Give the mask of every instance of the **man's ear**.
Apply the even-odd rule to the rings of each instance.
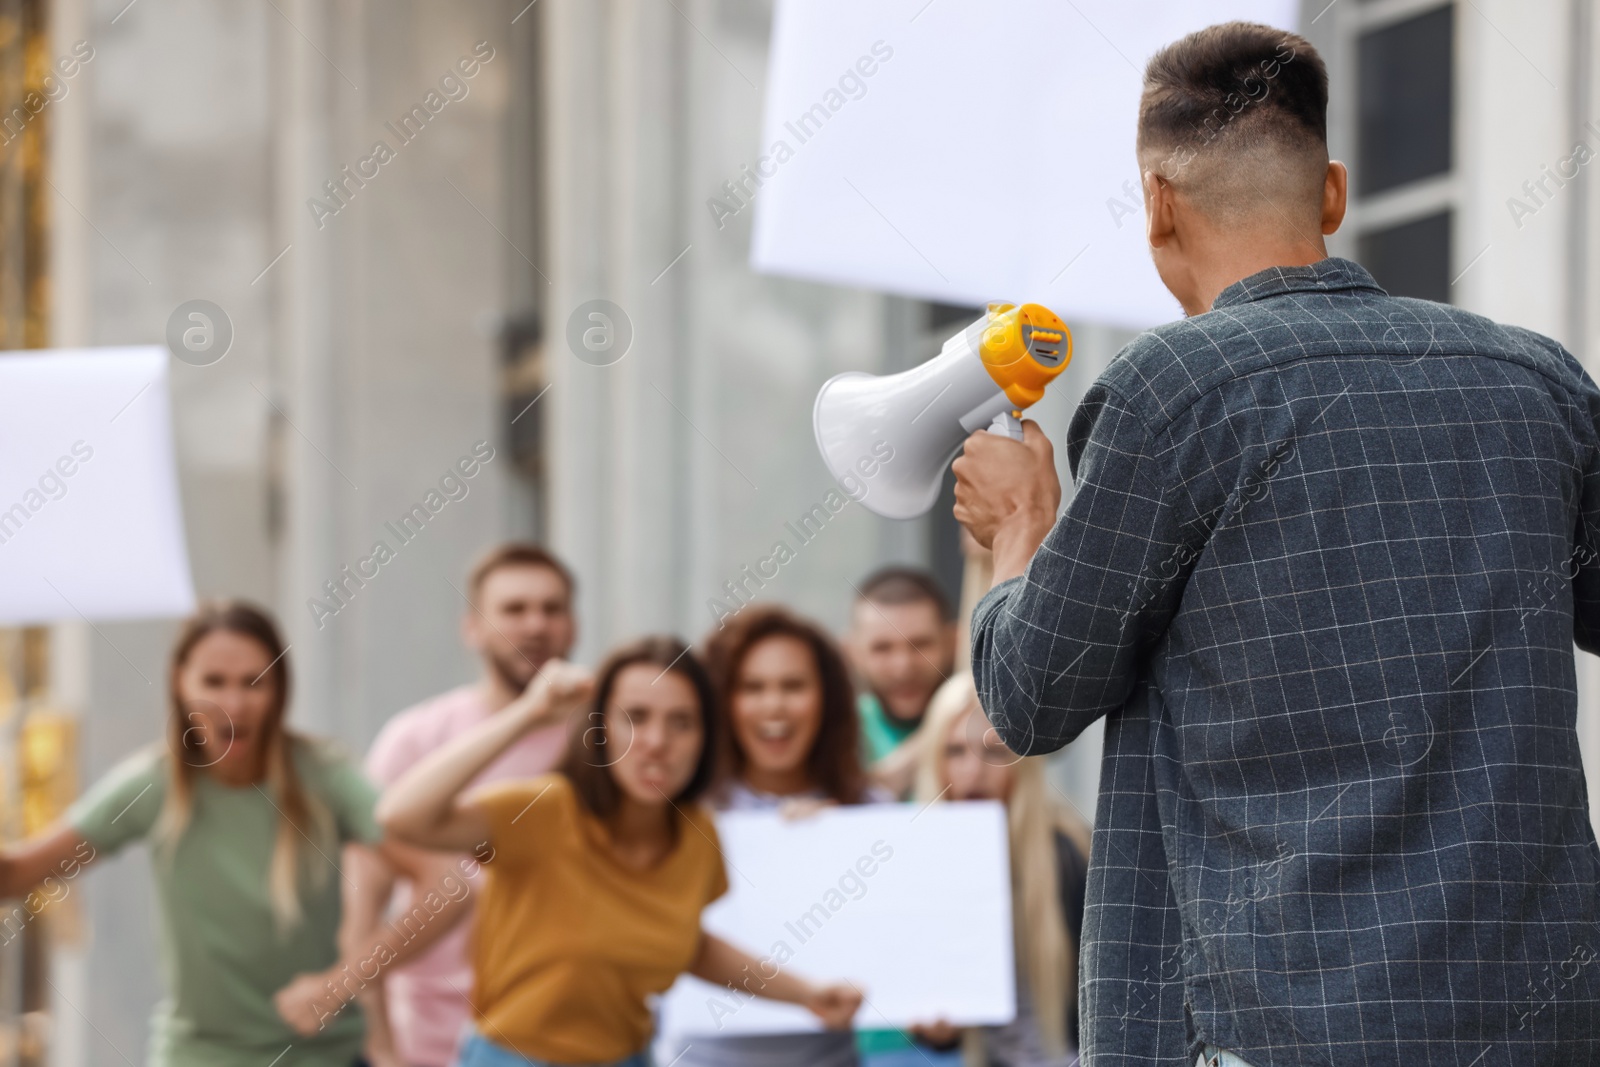
[[[469,610],[461,615],[460,622],[461,637],[464,645],[475,652],[481,650],[481,642],[479,636],[478,625],[473,612]]]
[[[1143,174],[1144,193],[1147,221],[1147,240],[1151,248],[1160,248],[1166,245],[1175,232],[1175,211],[1173,187],[1156,170],[1146,170]]]
[[[1322,234],[1329,235],[1337,231],[1345,218],[1347,207],[1348,185],[1348,168],[1340,161],[1330,161],[1325,180],[1323,195],[1321,230]]]

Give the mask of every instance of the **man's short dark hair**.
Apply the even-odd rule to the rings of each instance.
[[[951,601],[932,574],[924,569],[900,565],[891,565],[879,569],[870,574],[858,586],[858,601],[886,605],[900,605],[927,602],[935,607],[941,621],[950,621],[955,617]]]
[[[1204,28],[1164,47],[1147,62],[1139,118],[1141,141],[1168,146],[1207,132],[1207,125],[1220,136],[1249,136],[1311,140],[1325,147],[1328,78],[1324,62],[1311,44],[1298,35],[1261,24],[1237,21]]]
[[[529,542],[511,541],[494,546],[478,558],[468,575],[468,595],[476,602],[487,579],[493,572],[507,567],[520,566],[544,567],[552,571],[564,582],[570,600],[576,593],[576,584],[572,573],[560,559],[542,546]]]
[[[1164,47],[1147,63],[1139,112],[1138,145],[1140,152],[1157,151],[1163,157],[1149,168],[1213,207],[1241,193],[1233,178],[1241,178],[1267,161],[1279,164],[1282,174],[1252,177],[1264,193],[1286,179],[1300,186],[1315,178],[1319,190],[1327,162],[1326,116],[1329,90],[1326,66],[1314,47],[1302,36],[1258,23],[1235,21],[1204,28]]]

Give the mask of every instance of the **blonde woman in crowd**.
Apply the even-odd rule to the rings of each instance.
[[[352,1067],[362,1061],[366,1022],[360,1010],[313,1013],[299,1034],[279,1010],[317,1011],[286,992],[297,985],[315,989],[340,976],[341,876],[334,865],[343,845],[377,845],[380,835],[371,815],[376,793],[349,759],[323,743],[294,733],[285,725],[290,689],[289,660],[276,626],[266,613],[242,602],[206,604],[182,626],[170,656],[167,740],[126,757],[73,805],[59,824],[0,852],[0,895],[8,898],[74,878],[81,868],[141,839],[150,842],[167,995],[155,1012],[146,1062],[154,1067],[259,1067],[293,1049],[292,1062],[310,1067]]]
[[[964,672],[952,676],[935,694],[921,728],[914,792],[918,804],[944,800],[998,800],[1006,806],[1011,862],[1018,1016],[1009,1025],[958,1030],[943,1023],[918,1028],[916,1036],[936,1047],[962,1045],[968,1067],[1070,1067],[1077,1063],[1077,975],[1089,842],[1087,826],[1057,799],[1046,779],[1043,759],[1017,757],[998,740],[979,703],[971,674]]]

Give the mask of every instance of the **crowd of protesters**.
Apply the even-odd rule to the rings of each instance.
[[[574,663],[576,577],[540,545],[509,542],[488,552],[470,572],[463,636],[481,663],[480,677],[392,716],[360,765],[331,744],[290,730],[291,658],[271,616],[243,601],[208,603],[183,625],[170,653],[167,736],[127,758],[88,790],[53,828],[0,852],[0,894],[21,896],[69,863],[81,866],[145,840],[156,885],[167,995],[152,1022],[148,1062],[163,1067],[258,1067],[287,1052],[311,1067],[418,1067],[651,1063],[655,999],[685,972],[721,986],[737,983],[757,959],[701,927],[701,911],[729,889],[714,813],[765,809],[804,819],[824,806],[996,799],[1008,813],[1018,1012],[1010,1025],[961,1029],[932,1017],[904,1030],[872,1027],[850,975],[813,980],[780,971],[758,994],[808,1008],[822,1028],[805,1034],[694,1038],[672,1052],[681,1067],[897,1067],[902,1064],[1056,1067],[1076,1062],[1076,964],[1088,846],[1085,825],[1051,795],[1040,762],[1009,755],[985,720],[970,674],[956,671],[958,627],[949,597],[927,571],[890,566],[860,581],[843,640],[781,605],[752,604],[691,647],[668,635],[641,636],[612,650],[594,670]]]

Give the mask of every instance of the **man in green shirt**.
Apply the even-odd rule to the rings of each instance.
[[[858,585],[845,647],[859,682],[858,704],[865,760],[884,784],[902,798],[909,794],[915,765],[914,745],[903,744],[915,733],[936,690],[953,670],[957,629],[950,601],[931,574],[919,568],[892,566],[875,571]],[[856,1036],[863,1067],[944,1067],[961,1062],[959,1050],[941,1052],[917,1046],[900,1030],[862,1030]]]

